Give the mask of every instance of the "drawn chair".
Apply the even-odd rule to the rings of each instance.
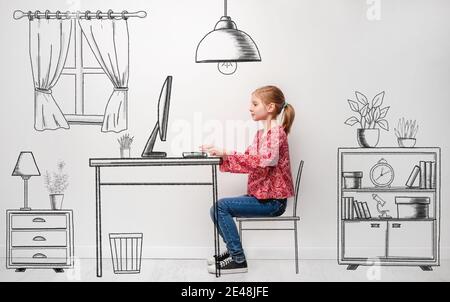
[[[275,217],[237,217],[236,220],[238,222],[239,232],[240,237],[242,243],[242,231],[247,230],[285,230],[294,231],[295,255],[296,274],[300,273],[299,272],[298,257],[298,245],[297,226],[297,222],[301,219],[297,214],[297,208],[298,202],[299,188],[302,172],[304,161],[302,160],[299,165],[297,175],[295,187],[295,192],[292,216],[286,215],[286,211],[283,215]],[[293,228],[243,228],[242,225],[245,222],[261,222],[264,221],[269,221],[278,222],[293,221]]]

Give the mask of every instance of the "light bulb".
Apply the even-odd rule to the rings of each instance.
[[[237,62],[219,62],[217,66],[218,66],[218,70],[223,74],[226,75],[230,75],[235,73],[237,69]]]

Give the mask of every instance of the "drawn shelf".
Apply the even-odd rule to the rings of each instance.
[[[338,212],[338,264],[348,266],[347,270],[354,270],[360,265],[387,265],[418,266],[425,271],[431,271],[433,266],[439,266],[440,218],[440,194],[441,189],[440,168],[440,148],[338,148],[338,194],[337,198]]]
[[[398,187],[390,187],[386,188],[380,187],[364,187],[366,188],[352,189],[342,189],[342,192],[346,193],[347,192],[434,192],[437,190],[435,189],[422,189],[418,188]]]

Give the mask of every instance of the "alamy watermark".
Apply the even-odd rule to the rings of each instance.
[[[368,265],[366,276],[369,281],[380,281],[381,279],[381,268],[380,264],[381,264],[380,260],[367,260],[366,264]]]
[[[381,0],[366,0],[368,7],[366,14],[367,19],[370,21],[377,21],[381,20]]]
[[[230,151],[235,151],[242,153],[248,146],[252,145],[255,135],[259,128],[258,123],[252,120],[226,120],[226,121],[210,119],[205,119],[202,112],[194,112],[192,121],[184,119],[178,119],[171,122],[168,135],[170,138],[170,153],[176,155],[186,151],[199,151],[199,146],[209,144]],[[279,141],[277,135],[270,135],[268,144],[275,144]],[[271,156],[275,158],[278,154]]]

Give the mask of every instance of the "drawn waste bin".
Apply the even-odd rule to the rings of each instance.
[[[143,233],[110,233],[109,237],[111,252],[111,256],[113,265],[113,269],[115,274],[127,274],[140,273],[142,252],[142,247]]]

